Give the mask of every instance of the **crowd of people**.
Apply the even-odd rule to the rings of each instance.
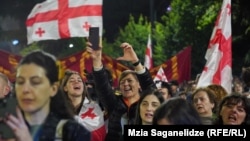
[[[40,50],[36,50],[24,56],[17,66],[15,82],[12,85],[7,76],[0,72],[0,99],[7,99],[9,95],[14,95],[17,101],[16,111],[14,114],[7,111],[0,119],[0,127],[7,125],[14,135],[10,136],[0,133],[0,141],[61,141],[123,141],[124,125],[230,125],[245,125],[250,124],[250,103],[249,99],[250,77],[250,66],[243,69],[242,74],[242,78],[233,80],[232,93],[228,93],[221,85],[216,84],[212,84],[206,87],[196,88],[197,79],[181,86],[176,79],[168,82],[162,81],[154,81],[148,69],[144,67],[134,50],[132,45],[126,42],[122,43],[120,47],[123,51],[123,55],[116,59],[131,63],[134,68],[133,70],[126,70],[122,72],[119,78],[118,95],[113,86],[110,73],[106,68],[102,61],[102,44],[97,50],[92,48],[92,44],[87,41],[86,48],[91,57],[93,67],[91,80],[85,82],[79,73],[73,70],[67,70],[60,81],[56,56]],[[92,82],[90,87],[88,82]]]

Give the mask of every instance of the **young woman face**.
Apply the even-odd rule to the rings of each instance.
[[[242,102],[240,102],[235,105],[231,104],[225,104],[223,105],[221,110],[220,113],[221,118],[222,116],[223,124],[228,125],[239,125],[243,123],[246,117],[246,112],[243,106],[242,107]]]
[[[38,112],[42,110],[46,112],[48,112],[49,111],[50,99],[52,97],[57,93],[58,88],[58,84],[50,84],[49,79],[47,78],[45,70],[41,67],[37,65],[32,63],[33,64],[25,64],[18,67],[16,75],[16,79],[15,88],[17,99],[21,109],[25,112],[27,113],[31,113]]]
[[[151,95],[146,96],[142,101],[140,105],[140,116],[142,120],[142,124],[145,125],[151,125],[153,120],[154,113],[155,111],[160,105],[161,104],[159,100],[155,95],[151,94]]]
[[[64,87],[64,91],[68,93],[67,94],[70,96],[68,97],[77,97],[82,96],[82,94],[84,90],[84,86],[82,78],[77,74],[72,74],[69,78],[65,86]]]

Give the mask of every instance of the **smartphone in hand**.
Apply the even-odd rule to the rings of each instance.
[[[90,27],[89,32],[89,41],[92,45],[92,47],[94,50],[98,50],[99,48],[99,27]]]
[[[5,97],[4,99],[0,99],[0,134],[3,139],[6,139],[15,138],[15,135],[11,128],[3,121],[6,117],[6,115],[11,114],[15,116],[17,115],[16,112],[17,102],[16,97],[12,96],[8,96],[10,97]]]

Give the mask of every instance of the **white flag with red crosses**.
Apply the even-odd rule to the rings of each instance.
[[[222,6],[220,11],[217,17],[217,20],[211,36],[208,48],[206,53],[205,58],[207,61],[198,82],[197,87],[202,87],[207,86],[211,84],[218,84],[222,86],[226,89],[228,93],[231,93],[232,85],[232,52],[231,48],[232,44],[231,25],[231,0],[223,0]]]
[[[145,57],[144,66],[149,69],[151,69],[153,66],[152,49],[151,35],[149,33],[148,38],[148,40],[146,50]]]
[[[102,17],[102,6],[103,0],[47,0],[43,2],[36,4],[28,16],[26,21],[27,33],[27,45],[35,41],[46,40],[55,40],[64,38],[77,37],[85,37],[89,36],[89,27],[99,27],[100,35],[102,37],[102,30],[103,26]]]
[[[86,128],[90,131],[92,135],[91,136],[92,140],[90,141],[103,141],[105,137],[107,132],[104,118],[104,114],[99,104],[93,101],[88,100],[85,96],[84,100],[83,105],[82,105],[79,113],[75,116],[75,120]]]
[[[158,71],[154,79],[154,82],[158,81],[158,80],[166,82],[168,82],[168,80],[162,67],[163,66],[161,66]]]

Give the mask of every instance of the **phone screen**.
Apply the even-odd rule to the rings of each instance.
[[[92,45],[92,47],[94,50],[98,50],[99,48],[99,27],[90,27],[89,34],[89,40]]]

